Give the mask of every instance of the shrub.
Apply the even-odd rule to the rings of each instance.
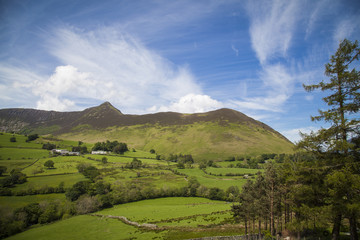
[[[51,160],[49,160],[45,162],[44,165],[46,167],[49,169],[52,168],[54,168],[54,162]]]
[[[10,142],[16,142],[16,136],[15,138],[14,136],[10,138]]]
[[[35,140],[40,137],[37,135],[39,134],[31,134],[33,135],[29,135],[26,141],[27,142]]]

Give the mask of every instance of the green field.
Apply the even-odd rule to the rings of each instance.
[[[100,200],[103,195],[95,195],[95,183],[99,181],[110,184],[110,197],[118,197],[121,201],[113,199],[115,203],[124,202],[132,202],[114,206],[95,213],[103,215],[123,216],[140,224],[145,223],[156,224],[162,231],[145,230],[126,224],[119,220],[91,215],[81,216],[76,216],[49,224],[32,226],[27,230],[8,239],[137,239],[182,239],[206,236],[221,235],[233,235],[239,233],[239,229],[232,224],[228,224],[232,217],[230,213],[231,204],[225,202],[193,197],[171,197],[140,201],[151,197],[153,192],[165,195],[158,195],[154,197],[173,196],[208,196],[210,190],[198,192],[202,185],[209,189],[216,187],[225,191],[231,186],[241,187],[247,180],[242,176],[224,176],[228,173],[239,174],[254,174],[260,170],[252,169],[230,168],[216,168],[208,167],[205,172],[199,168],[197,163],[185,169],[177,169],[177,163],[163,160],[156,160],[156,154],[140,150],[126,152],[122,155],[112,154],[108,155],[54,156],[49,155],[49,151],[41,149],[42,143],[51,142],[64,149],[69,149],[78,145],[78,141],[56,139],[52,137],[46,138],[41,137],[35,142],[25,143],[26,136],[17,135],[17,145],[9,142],[11,134],[2,134],[0,138],[2,145],[0,149],[0,166],[4,166],[8,169],[0,179],[6,179],[13,169],[18,169],[27,176],[27,182],[20,184],[16,184],[9,189],[13,195],[24,195],[26,196],[0,196],[1,209],[14,210],[32,203],[52,202],[72,204],[74,209],[78,208],[78,203],[67,200],[64,193],[50,193],[51,187],[57,190],[61,184],[67,192],[75,183],[90,180],[78,171],[77,166],[82,163],[96,167],[100,173],[92,185],[93,196]],[[196,195],[189,195],[189,182],[195,177],[199,184],[196,191]],[[137,168],[128,168],[135,157],[142,162],[142,166]],[[47,160],[51,160],[55,163],[53,168],[48,168],[43,165]],[[90,149],[93,143],[81,143]],[[49,192],[49,194],[26,195],[37,193]],[[215,161],[219,166],[225,162]],[[106,156],[107,164],[101,161]],[[186,128],[174,131],[186,131]],[[72,215],[67,214],[65,219]],[[222,199],[227,199],[225,195]]]
[[[223,234],[227,226],[220,223],[226,221],[231,215],[227,212],[231,205],[225,202],[220,201],[216,201],[200,198],[162,198],[119,205],[112,208],[96,212],[97,214],[105,216],[101,217],[89,215],[77,216],[75,217],[39,227],[36,227],[24,232],[8,238],[9,240],[32,239],[87,239],[89,240],[98,239],[182,239],[194,237]],[[140,223],[153,223],[160,227],[167,228],[162,231],[154,231],[144,230],[124,223],[115,219],[107,218],[106,215],[119,216],[123,216],[132,221]],[[219,225],[218,229],[210,229],[205,226],[210,224]]]
[[[220,174],[224,176],[227,174],[244,174],[242,175],[249,174],[255,174],[259,172],[263,172],[263,169],[257,169],[239,168],[216,168],[210,167],[206,169],[206,171],[209,175],[211,173],[213,174],[220,175]]]
[[[212,176],[205,174],[202,170],[196,168],[192,169],[178,169],[179,172],[187,175],[196,177],[200,184],[210,188],[216,187],[226,191],[230,186],[237,186],[240,190],[247,180],[242,177],[233,176],[229,177],[225,176],[221,177],[216,176]]]
[[[19,208],[31,203],[39,203],[45,201],[54,201],[58,200],[62,201],[66,199],[64,194],[60,194],[54,193],[56,194],[40,194],[36,195],[18,196],[0,196],[0,206],[5,208],[14,209]]]

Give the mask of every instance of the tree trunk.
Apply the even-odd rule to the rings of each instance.
[[[248,240],[248,229],[246,228],[248,228],[247,224],[247,220],[245,217],[245,232],[246,240]]]
[[[275,236],[274,221],[274,183],[271,184],[270,201],[270,231],[271,235]]]
[[[261,239],[261,219],[259,216],[258,225],[258,231],[259,239]]]
[[[351,215],[349,219],[350,225],[350,239],[353,240],[358,240],[357,225],[356,219],[356,215],[354,213],[352,214]]]
[[[332,240],[338,240],[340,235],[340,229],[342,216],[341,214],[337,214],[334,219],[334,223],[332,233]]]

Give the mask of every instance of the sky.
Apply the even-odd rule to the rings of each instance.
[[[299,132],[308,133],[326,125],[320,122],[311,122],[310,116],[316,116],[319,109],[327,109],[321,99],[329,93],[317,91],[308,93],[303,89],[302,84],[314,84],[327,79],[324,75],[324,66],[336,51],[340,41],[346,38],[352,41],[360,39],[360,1],[354,0],[208,0],[71,0],[0,0],[0,108],[31,108],[60,111],[77,111],[109,101],[124,114],[140,114],[170,111],[186,113],[204,112],[224,108],[232,108],[267,124],[294,142],[300,140]]]

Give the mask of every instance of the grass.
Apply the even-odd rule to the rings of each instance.
[[[100,218],[83,214],[82,216],[78,216],[68,219],[43,226],[34,228],[11,237],[7,240],[22,240],[29,239],[46,240],[50,239],[65,240],[75,240],[84,239],[91,240],[96,239],[119,240],[134,239],[133,236],[140,240],[146,240],[158,237],[161,239],[164,233],[150,232],[145,231],[143,232],[132,226],[127,225],[118,220],[105,218]]]
[[[41,139],[41,138],[30,142],[26,142],[27,138],[26,136],[22,135],[6,133],[1,133],[0,136],[0,145],[1,147],[20,148],[31,148],[40,149],[42,148]],[[10,142],[10,138],[14,136],[16,138],[16,142]]]
[[[29,159],[33,159],[35,160],[41,158],[48,157],[49,155],[49,151],[41,149],[33,149],[15,148],[0,148],[0,163],[1,165],[1,160],[14,160]]]
[[[224,159],[234,156],[256,156],[263,153],[289,153],[293,152],[293,145],[289,142],[274,133],[250,124],[245,125],[230,123],[224,126],[215,122],[199,122],[194,124],[173,126],[163,126],[155,124],[137,125],[122,127],[113,127],[102,131],[94,130],[83,132],[74,132],[65,134],[60,137],[68,139],[77,139],[94,143],[99,141],[114,140],[127,143],[130,149],[134,148],[138,151],[142,150],[148,153],[153,148],[159,155],[167,155],[171,153],[178,154],[192,154],[196,160],[213,160]]]
[[[79,181],[83,181],[87,180],[82,174],[78,173],[75,174],[59,175],[46,176],[34,177],[27,178],[27,182],[20,184],[16,185],[12,190],[16,192],[17,191],[27,190],[27,189],[31,188],[37,190],[35,189],[40,189],[47,186],[50,187],[57,187],[62,182],[64,182],[64,187],[66,188],[70,187],[74,184]]]
[[[167,226],[173,228],[173,230],[167,231],[147,231],[125,224],[119,220],[87,215],[78,216],[46,225],[36,227],[8,238],[10,240],[35,239],[41,240],[50,239],[77,239],[85,239],[89,240],[98,239],[145,239],[185,239],[194,236],[200,236],[219,235],[224,233],[224,229],[219,228],[215,231],[214,229],[205,228],[201,231],[196,229],[198,225],[207,224],[217,224],[229,217],[229,213],[215,213],[219,211],[225,211],[230,209],[230,204],[220,201],[215,201],[202,198],[161,198],[118,205],[112,208],[97,212],[97,214],[121,216],[126,216],[129,220],[144,223],[156,222],[157,226]]]
[[[14,209],[26,206],[27,204],[34,203],[38,203],[44,201],[53,201],[58,200],[62,201],[66,199],[64,194],[60,194],[54,193],[56,194],[33,195],[23,196],[0,196],[0,205],[3,207],[7,208]]]
[[[183,197],[177,197],[173,198],[165,198],[146,200],[137,202],[118,205],[112,208],[97,212],[98,214],[120,216],[126,216],[129,220],[141,223],[146,223],[158,221],[165,221],[169,219],[177,218],[202,214],[208,214],[219,211],[229,210],[231,205],[225,202],[212,200],[201,198],[195,198],[191,197],[187,198]]]
[[[207,173],[211,174],[209,173],[215,174],[217,175],[222,174],[223,176],[227,174],[255,174],[259,172],[263,172],[265,170],[261,169],[257,169],[239,168],[216,168],[210,167],[206,169]]]
[[[231,186],[237,186],[240,190],[244,184],[245,184],[247,180],[242,177],[236,177],[232,176],[230,177],[224,176],[222,177],[212,176],[205,174],[202,170],[195,168],[191,169],[178,169],[179,172],[185,174],[189,176],[195,176],[201,185],[203,185],[209,188],[216,187],[221,189],[226,190]]]

